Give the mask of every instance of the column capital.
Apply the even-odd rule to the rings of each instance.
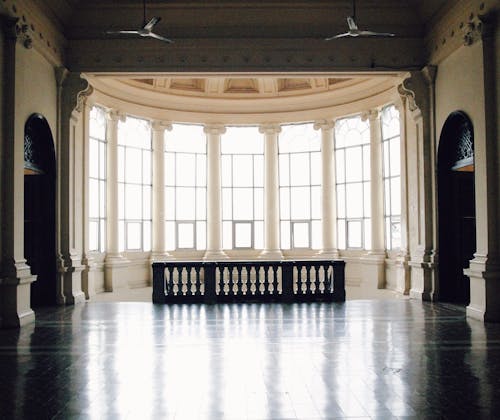
[[[335,121],[333,120],[329,120],[325,119],[323,120],[318,120],[314,122],[314,126],[313,126],[315,130],[332,130],[335,126]]]
[[[367,111],[366,111],[361,114],[361,117],[363,121],[367,121],[367,120],[371,121],[375,120],[379,117],[380,113],[381,112],[377,109],[372,109]]]
[[[262,134],[272,135],[275,134],[279,134],[282,130],[281,126],[279,124],[267,123],[265,124],[261,124],[259,127],[259,132]]]
[[[170,131],[172,130],[172,125],[170,121],[155,120],[151,120],[151,127],[153,131],[155,131],[164,132],[165,130]]]
[[[221,135],[225,133],[226,131],[226,127],[222,124],[208,124],[204,126],[204,133],[214,135]]]
[[[106,113],[106,118],[108,121],[117,122],[119,121],[124,122],[126,118],[126,115],[120,111],[115,109],[109,109]]]

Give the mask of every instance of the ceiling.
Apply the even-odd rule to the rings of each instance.
[[[345,18],[351,14],[352,5],[350,0],[276,0],[267,1],[209,0],[200,1],[190,0],[147,0],[147,17],[161,16],[162,20],[157,27],[158,32],[174,39],[227,38],[257,38],[265,34],[265,38],[322,38],[346,30]],[[47,12],[56,25],[62,29],[67,39],[104,38],[106,29],[132,29],[142,25],[142,0],[43,0]],[[433,16],[452,0],[357,0],[357,15],[358,25],[379,31],[392,31],[401,36],[422,36],[426,25]]]

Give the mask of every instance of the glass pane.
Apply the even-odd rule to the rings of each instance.
[[[319,131],[314,130],[313,124],[309,123],[304,124],[288,125],[282,126],[282,131],[279,136],[279,153],[312,151],[320,151],[320,146],[321,140]]]
[[[99,200],[100,196],[99,189],[99,181],[93,179],[89,179],[89,217],[94,218],[99,218]]]
[[[283,187],[279,189],[280,193],[280,218],[285,220],[290,219],[290,188],[283,188]]]
[[[293,228],[293,248],[307,248],[310,246],[309,241],[309,224],[305,222],[296,222],[292,224]]]
[[[105,113],[104,109],[96,106],[95,106],[90,109],[89,131],[89,135],[101,139],[105,139],[106,125]]]
[[[149,121],[128,116],[127,116],[125,121],[119,121],[118,126],[118,144],[146,149],[151,149],[151,131]]]
[[[143,188],[143,210],[142,219],[146,220],[150,220],[152,219],[151,206],[151,199],[152,201],[151,194],[151,188],[150,186],[146,186],[144,187]]]
[[[166,153],[165,156],[165,184],[170,186],[174,186],[175,184],[175,155],[172,153]]]
[[[279,185],[282,186],[289,186],[290,184],[289,163],[289,155],[285,154],[280,154],[279,157]]]
[[[345,150],[341,149],[335,151],[336,159],[335,163],[336,165],[336,182],[339,183],[344,183],[345,181]]]
[[[101,252],[105,252],[106,250],[106,220],[102,219],[100,221],[100,250]]]
[[[151,164],[152,155],[150,151],[144,151],[142,152],[143,162],[143,176],[142,183],[151,185],[152,181],[152,162]]]
[[[288,221],[281,221],[280,226],[281,247],[281,249],[290,249],[291,244],[290,243],[291,232],[290,231],[290,222]]]
[[[119,221],[119,251],[122,252],[124,251],[125,247],[125,224],[123,221]]]
[[[315,152],[310,154],[311,162],[311,185],[321,185],[322,183],[322,170],[321,153],[319,152]]]
[[[142,183],[142,151],[137,149],[127,148],[125,151],[125,182],[134,183]]]
[[[125,178],[124,173],[125,175],[125,148],[123,147],[118,147],[118,181],[120,182],[124,182]]]
[[[392,245],[392,249],[395,249],[400,248],[401,244],[401,225],[398,218],[398,220],[393,220],[391,224],[391,231]]]
[[[206,165],[206,155],[197,155],[196,158],[196,185],[199,186],[206,186],[207,181],[206,180],[206,170],[207,172]]]
[[[254,189],[254,219],[257,220],[263,220],[264,218],[264,192],[263,188],[258,188]]]
[[[394,215],[400,215],[401,211],[401,192],[400,179],[401,178],[397,177],[391,179],[391,214]]]
[[[310,187],[291,187],[291,219],[309,219],[310,217],[311,204],[310,195]]]
[[[310,168],[309,153],[299,153],[295,154],[290,154],[290,169],[291,179],[290,181],[292,186],[299,186],[310,185]]]
[[[363,180],[368,181],[371,179],[371,165],[370,146],[363,146]]]
[[[221,153],[226,154],[263,154],[263,135],[259,131],[258,127],[252,126],[245,127],[226,127],[226,133],[221,136]]]
[[[90,139],[89,142],[89,177],[98,178],[99,176],[99,142],[92,139]]]
[[[363,192],[362,183],[356,183],[354,184],[346,184],[346,209],[348,218],[363,217]]]
[[[319,221],[312,221],[312,230],[311,243],[311,247],[314,249],[321,249],[322,247],[322,223]]]
[[[235,239],[234,237],[235,244],[235,248],[252,248],[252,223],[235,223]]]
[[[321,187],[312,187],[311,190],[311,218],[314,219],[321,219],[322,215],[322,210],[321,205],[322,207],[321,192]]]
[[[178,229],[178,248],[194,248],[195,244],[194,243],[194,223],[178,223],[177,227]]]
[[[369,217],[371,213],[371,194],[370,183],[365,183],[363,184],[364,196],[364,215],[365,217]]]
[[[384,182],[384,211],[385,215],[390,215],[391,209],[391,200],[390,193],[391,195],[390,183],[390,179],[385,179]]]
[[[143,237],[143,251],[148,252],[151,250],[151,244],[152,240],[151,235],[151,223],[150,221],[146,221],[144,222],[143,223],[143,228],[144,232]]]
[[[136,223],[130,222],[126,224],[127,228],[127,250],[137,250],[141,249],[141,223]]]
[[[171,187],[166,187],[165,208],[165,214],[166,220],[175,220],[175,188]]]
[[[99,216],[101,217],[105,217],[106,215],[106,182],[104,181],[99,181]]]
[[[261,221],[256,221],[254,224],[254,248],[257,249],[263,249],[264,247],[264,223]]]
[[[195,188],[189,187],[178,187],[176,190],[176,220],[195,220]]]
[[[336,195],[337,201],[337,217],[340,218],[345,218],[345,185],[337,185],[337,197]]]
[[[199,220],[206,220],[206,189],[204,188],[197,188],[196,191],[196,219]]]
[[[259,187],[263,187],[264,185],[264,159],[263,155],[254,155],[254,186]]]
[[[139,185],[133,185],[125,184],[125,219],[142,219],[142,187]]]
[[[232,184],[232,156],[230,155],[224,155],[222,156],[221,157],[221,176],[222,186],[225,187],[230,187]]]
[[[106,153],[106,144],[102,142],[99,142],[99,174],[100,178],[105,179],[106,177],[106,170],[107,160]]]
[[[222,188],[222,216],[223,220],[231,220],[232,218],[232,189],[230,188]]]
[[[242,187],[251,187],[253,184],[253,160],[251,155],[233,155],[233,186]]]
[[[364,238],[365,240],[364,249],[369,250],[371,249],[371,237],[372,239],[371,230],[371,220],[369,219],[365,219],[364,224]]]
[[[346,231],[345,233],[346,225],[345,220],[341,219],[343,220],[338,220],[337,229],[338,241],[338,245],[339,249],[346,249]]]
[[[390,154],[391,172],[391,176],[395,176],[400,175],[401,162],[400,149],[400,139],[401,138],[397,137],[390,141]]]
[[[253,189],[249,188],[233,188],[233,220],[248,220],[253,219]]]
[[[391,224],[390,217],[388,216],[386,217],[385,218],[385,241],[386,249],[392,249],[391,236]]]
[[[176,248],[176,233],[175,222],[166,222],[165,233],[166,242],[166,246],[167,250],[175,250]]]
[[[347,221],[348,245],[349,248],[362,248],[362,223],[359,219],[355,221]]]
[[[89,221],[89,251],[98,251],[99,249],[99,222],[97,221]]]
[[[223,236],[223,249],[231,249],[233,248],[232,243],[232,222],[228,221],[224,221],[223,224],[222,230]]]
[[[176,181],[178,186],[195,186],[196,168],[195,161],[196,163],[196,157],[192,154],[178,153],[176,163]]]
[[[119,184],[118,187],[118,215],[119,219],[124,219],[125,217],[125,188],[124,184]]]
[[[389,146],[389,142],[384,140],[383,145],[383,177],[389,177],[391,172],[390,171],[390,161]]]
[[[196,246],[197,250],[205,250],[206,248],[206,222],[197,222],[196,225]]]
[[[356,147],[354,148],[350,148],[345,150],[346,158],[346,182],[355,182],[363,180],[362,151],[361,147]]]
[[[172,124],[172,131],[168,132],[166,136],[166,150],[178,152],[206,153],[206,138],[202,125]]]

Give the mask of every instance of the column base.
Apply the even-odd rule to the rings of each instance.
[[[259,259],[274,260],[281,260],[284,258],[281,250],[279,249],[265,249],[263,250],[262,250],[258,257]]]
[[[322,249],[319,251],[318,251],[316,255],[322,258],[327,259],[339,259],[340,257],[340,255],[338,249],[330,248],[332,249]]]
[[[409,266],[411,267],[410,276],[411,288],[409,292],[410,298],[418,299],[424,301],[434,301],[438,300],[438,291],[436,287],[437,282],[436,275],[436,265],[434,261],[434,253],[430,250],[426,250],[420,249],[410,257]]]
[[[369,272],[365,272],[365,278],[369,281],[372,288],[376,285],[376,289],[385,289],[386,285],[385,272],[385,261],[386,255],[385,251],[370,251],[366,257],[362,258],[362,260],[367,266]],[[375,276],[372,276],[374,272]]]
[[[127,269],[127,265],[129,261],[120,254],[108,254],[105,259],[104,268],[105,275],[104,288],[105,292],[112,292],[114,289],[128,287],[128,283],[125,278],[123,274]]]
[[[226,253],[222,250],[207,250],[204,256],[203,255],[203,260],[214,261],[222,259],[227,259],[229,258]]]

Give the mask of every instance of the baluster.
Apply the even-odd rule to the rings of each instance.
[[[224,265],[220,265],[219,268],[219,294],[220,296],[224,296],[225,294],[225,281],[224,279],[225,267]]]
[[[175,267],[174,266],[170,266],[169,269],[169,276],[168,291],[168,295],[171,296],[175,296],[176,294],[174,290],[174,271]]]
[[[264,289],[263,293],[264,295],[268,295],[270,294],[269,279],[268,277],[269,265],[265,264],[267,265],[263,265],[264,273]]]
[[[242,285],[242,270],[243,266],[240,264],[239,263],[236,267],[237,271],[237,284],[236,282],[237,288],[236,295],[239,296],[243,295]]]
[[[200,271],[200,269],[201,267],[199,265],[195,265],[194,270],[195,268],[195,294],[196,296],[200,296],[202,294],[201,291]]]
[[[321,294],[320,285],[320,280],[319,271],[321,266],[319,265],[314,265],[315,273],[315,280],[314,285],[315,283],[315,289],[314,293],[317,295]]]
[[[261,265],[257,263],[255,263],[256,277],[256,281],[255,285],[256,289],[255,291],[255,295],[260,295],[262,294],[261,289]]]
[[[306,293],[307,295],[311,295],[312,293],[312,286],[311,281],[310,274],[312,267],[312,265],[311,264],[307,264],[305,265],[306,271]]]
[[[192,290],[191,271],[191,265],[187,265],[185,266],[187,275],[186,284],[187,289],[186,290],[186,295],[188,296],[192,296]]]
[[[272,265],[273,273],[273,295],[277,296],[279,295],[278,284],[278,265],[274,264]]]
[[[325,293],[327,294],[331,294],[333,290],[332,291],[332,286],[331,277],[329,273],[330,268],[330,264],[329,263],[325,263],[323,266],[324,272],[324,281]]]

